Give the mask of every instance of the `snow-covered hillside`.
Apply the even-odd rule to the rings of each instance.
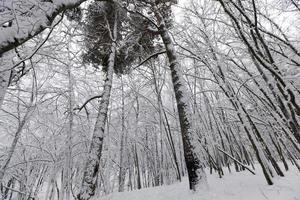
[[[259,166],[257,166],[256,175],[253,175],[247,171],[238,173],[235,172],[230,174],[228,172],[222,179],[218,178],[217,174],[208,175],[209,189],[205,191],[201,191],[197,193],[193,193],[188,190],[188,183],[186,178],[183,182],[167,186],[157,187],[145,189],[138,191],[118,193],[114,193],[101,199],[106,200],[300,200],[300,184],[299,171],[293,167],[286,173],[284,178],[278,177],[275,178],[275,184],[272,186],[267,185],[265,181]]]

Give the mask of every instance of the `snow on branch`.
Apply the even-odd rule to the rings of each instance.
[[[255,172],[245,165],[229,154],[220,148],[217,148],[218,150],[226,155],[230,158],[232,159],[237,163],[246,169],[254,175],[255,175]]]
[[[37,0],[28,1],[26,0],[14,0],[10,1],[6,0],[2,0],[0,8],[0,57],[6,52],[22,44],[40,33],[51,25],[57,15],[66,10],[74,8],[78,6],[86,0],[43,0],[45,1]]]

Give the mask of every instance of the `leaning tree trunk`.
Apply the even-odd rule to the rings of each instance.
[[[90,146],[89,153],[85,168],[80,192],[77,196],[78,200],[87,200],[94,196],[97,184],[97,176],[99,169],[99,165],[102,153],[103,142],[104,136],[104,132],[106,121],[109,103],[113,78],[115,58],[116,50],[116,45],[114,41],[112,44],[108,67],[105,80],[103,93],[102,96],[99,107],[98,114],[96,121],[95,126],[92,137]]]
[[[164,20],[164,19],[155,3],[153,3],[153,7],[158,24],[159,32],[165,46],[170,65],[172,80],[173,85],[176,99],[181,131],[182,136],[183,146],[185,161],[188,173],[190,189],[195,191],[202,185],[206,186],[207,182],[206,179],[206,175],[204,171],[204,166],[202,162],[199,157],[197,150],[200,146],[194,138],[196,134],[192,127],[191,114],[190,109],[188,105],[188,95],[186,94],[188,90],[185,85],[180,67],[174,47],[174,45],[172,41]]]
[[[9,165],[14,153],[18,143],[21,137],[22,133],[24,127],[31,115],[35,108],[34,101],[34,97],[33,95],[35,87],[34,83],[33,82],[32,89],[32,95],[30,99],[29,105],[25,114],[22,119],[19,119],[19,123],[16,131],[15,132],[13,140],[11,145],[9,148],[7,155],[7,157],[0,169],[0,184],[1,184],[3,180],[6,173],[6,171]],[[20,112],[20,111],[18,107],[18,112]],[[20,98],[19,95],[18,93],[18,98]],[[1,109],[1,104],[0,107]],[[19,104],[19,102],[17,103]],[[19,107],[19,105],[17,106]]]
[[[3,179],[7,169],[10,163],[12,157],[14,153],[18,142],[21,136],[22,131],[24,126],[25,125],[30,113],[30,111],[27,111],[24,117],[19,124],[18,128],[15,133],[14,138],[7,154],[7,157],[3,165],[0,169],[0,183],[1,183]]]

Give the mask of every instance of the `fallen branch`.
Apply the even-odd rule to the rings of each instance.
[[[245,168],[254,175],[255,175],[255,172],[248,167],[246,166],[235,158],[229,154],[227,153],[223,150],[218,147],[217,148],[217,149],[232,159],[239,164]]]

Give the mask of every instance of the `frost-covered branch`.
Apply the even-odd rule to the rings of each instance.
[[[255,175],[255,172],[248,167],[244,165],[244,164],[240,162],[235,158],[220,148],[217,148],[219,151],[223,153],[229,157],[233,160],[240,165],[245,168],[254,175]]]
[[[40,1],[36,0],[32,1],[20,0],[22,1],[4,1],[2,9],[0,11],[1,20],[0,21],[1,26],[0,29],[0,57],[4,53],[22,44],[40,33],[51,25],[57,15],[66,10],[74,8],[80,5],[80,4],[86,0],[66,0]]]

